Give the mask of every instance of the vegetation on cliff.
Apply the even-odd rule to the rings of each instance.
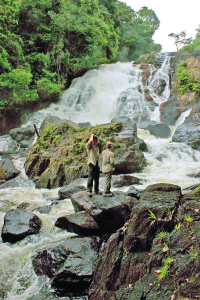
[[[43,185],[48,188],[53,188],[68,183],[74,179],[82,177],[87,175],[87,154],[85,144],[90,135],[93,133],[99,137],[99,145],[100,151],[105,148],[106,142],[109,140],[114,141],[114,135],[122,129],[122,123],[111,123],[107,125],[98,125],[89,129],[81,127],[80,128],[74,123],[67,121],[59,125],[53,124],[47,127],[42,136],[37,141],[33,147],[28,153],[25,165],[26,173],[29,177],[37,180],[37,186],[43,187]],[[121,146],[115,142],[114,147],[117,148]]]

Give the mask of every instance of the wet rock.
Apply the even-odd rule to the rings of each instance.
[[[169,101],[163,102],[160,106],[160,121],[168,125],[168,126],[172,126],[174,125],[181,114],[183,112],[187,109],[188,109],[185,104],[185,102],[180,99],[180,97],[173,95],[167,100]]]
[[[171,255],[173,250],[170,245],[170,233],[167,233],[173,231],[176,221],[175,215],[177,212],[180,201],[181,193],[181,188],[177,186],[169,184],[156,184],[148,187],[143,191],[139,201],[137,199],[132,209],[130,220],[125,223],[123,227],[113,234],[103,248],[99,260],[98,264],[94,272],[94,278],[89,290],[89,300],[104,299],[128,299],[132,300],[145,299],[164,299],[171,296],[174,290],[174,278],[168,276],[160,281],[156,270],[165,264],[165,259]],[[156,234],[161,231],[166,232],[165,240],[158,239]],[[150,211],[155,214],[155,218],[151,217]],[[168,250],[164,250],[167,244],[169,246]]]
[[[155,136],[161,138],[167,138],[171,135],[171,131],[168,125],[164,123],[160,123],[153,121],[143,121],[137,126],[142,129],[149,130],[150,133]]]
[[[158,123],[156,124],[150,125],[148,128],[151,134],[157,137],[162,138],[167,138],[171,135],[171,131],[169,127],[167,127],[169,126],[163,123]]]
[[[39,233],[42,223],[40,219],[34,214],[20,209],[15,209],[17,210],[12,210],[7,213],[4,218],[4,224],[2,230],[2,234],[1,234],[3,242],[7,242],[14,243],[23,239],[27,236],[30,235]]]
[[[115,150],[115,168],[114,173],[115,175],[122,174],[128,174],[136,172],[140,172],[146,165],[146,160],[143,153],[141,151],[128,149],[126,148],[120,148]]]
[[[83,191],[86,190],[84,186],[81,183],[82,179],[77,179],[79,180],[76,180],[70,183],[69,185],[65,186],[58,191],[58,194],[61,200],[62,199],[70,198],[72,194],[73,194],[79,191]]]
[[[62,123],[69,124],[71,127],[78,128],[78,125],[70,120],[65,120],[58,118],[60,117],[52,116],[47,116],[43,121],[40,127],[39,132],[40,135],[44,135],[43,134],[47,127],[54,124],[59,125]]]
[[[118,116],[120,117],[116,117],[111,120],[111,122],[119,122],[126,123],[131,121],[132,120],[128,117],[124,116]]]
[[[91,199],[88,197],[86,192],[80,192],[76,193],[71,196],[71,200],[74,207],[75,212],[85,211],[95,220],[99,227],[102,233],[110,233],[114,232],[121,227],[124,223],[126,219],[128,219],[130,213],[131,199],[127,199],[124,193],[120,191],[113,192],[113,197],[104,197],[101,195],[93,195]]]
[[[143,152],[148,152],[148,148],[146,143],[144,142],[145,141],[140,138],[138,138],[139,146],[139,150],[141,150]]]
[[[64,216],[63,216],[57,219],[55,226],[59,227],[59,228],[67,230],[67,231],[75,233],[79,235],[84,236],[100,235],[100,231],[99,227],[96,222],[89,214],[84,211],[83,211],[72,214]]]
[[[137,189],[133,186],[132,185],[126,193],[127,196],[136,197],[134,198],[140,199],[142,192],[142,190],[139,190]]]
[[[35,134],[35,130],[33,126],[29,125],[29,126],[17,128],[11,129],[9,133],[10,133],[11,138],[17,142],[19,145],[22,142],[23,145],[25,145],[25,142],[28,146],[30,144],[29,140],[34,138]],[[24,146],[23,148],[25,148]]]
[[[81,122],[83,123],[78,123],[79,128],[80,127],[83,127],[89,129],[91,127],[91,123],[89,122]]]
[[[130,175],[126,175],[122,174],[120,175],[113,175],[112,178],[113,186],[116,187],[129,186],[134,184],[138,184],[140,183],[140,179],[136,177]]]
[[[65,248],[60,245],[54,248],[45,250],[41,252],[37,253],[38,254],[34,257],[32,262],[34,270],[37,275],[46,275],[51,278],[53,277],[62,265],[67,258],[68,254],[68,252]]]
[[[131,121],[127,122],[126,122],[123,128],[123,130],[118,133],[115,137],[115,141],[118,142],[124,143],[126,146],[130,146],[130,145],[138,143],[137,132],[137,127],[135,123]]]
[[[29,181],[31,180],[24,178],[21,174],[16,177],[12,179],[10,179],[6,181],[0,185],[0,189],[12,188],[21,187],[33,187],[33,183],[31,182]]]
[[[3,180],[8,180],[13,178],[17,176],[20,172],[20,171],[16,169],[12,161],[13,160],[7,159],[3,159],[1,160],[0,161],[0,179]]]
[[[51,205],[47,205],[45,206],[40,207],[34,210],[37,211],[38,211],[43,214],[48,214],[49,213],[51,209]]]
[[[15,153],[18,149],[16,143],[9,135],[4,135],[6,136],[2,136],[0,140],[0,155],[9,154]]]
[[[194,107],[190,113],[190,114],[181,125],[178,126],[173,136],[172,141],[175,142],[181,142],[185,143],[189,145],[194,149],[200,150],[200,109],[197,105],[197,107]]]
[[[84,238],[74,238],[68,239],[60,245],[65,248],[68,254],[67,258],[62,266],[53,278],[52,286],[56,291],[57,293],[67,295],[65,294],[82,295],[87,295],[89,286],[90,286],[93,277],[92,275],[98,260],[98,252],[100,244],[100,238],[94,238],[86,237]]]

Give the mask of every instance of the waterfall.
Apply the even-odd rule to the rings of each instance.
[[[73,80],[71,87],[64,92],[59,102],[50,105],[47,109],[43,109],[31,115],[24,126],[36,124],[38,128],[46,116],[57,116],[63,119],[70,119],[75,122],[89,122],[93,125],[110,122],[113,117],[125,115],[134,120],[139,124],[141,119],[160,121],[159,105],[168,100],[170,94],[168,73],[170,65],[169,56],[163,55],[163,62],[160,69],[156,71],[153,65],[148,66],[150,75],[144,84],[142,77],[142,72],[138,66],[132,62],[124,63],[119,62],[111,65],[103,65],[89,71],[83,76]],[[57,205],[52,205],[49,214],[43,214],[34,209],[42,206],[51,205],[53,200],[57,200],[59,188],[51,190],[41,189],[35,189],[33,182],[26,177],[23,166],[25,158],[15,154],[12,158],[17,168],[21,170],[21,186],[12,188],[0,189],[0,230],[3,225],[3,219],[7,211],[14,209],[22,202],[30,203],[32,211],[37,214],[42,221],[43,225],[40,234],[27,237],[13,245],[0,242],[0,298],[4,300],[21,300],[36,299],[38,292],[44,300],[61,299],[51,293],[49,279],[44,276],[38,277],[34,272],[32,265],[32,257],[39,251],[60,243],[72,234],[55,227],[55,222],[58,217],[74,212],[70,199],[61,200]],[[162,182],[177,184],[183,188],[199,183],[199,179],[187,176],[200,170],[200,152],[192,149],[186,144],[172,142],[172,137],[175,130],[184,120],[191,111],[182,114],[175,125],[171,128],[172,134],[168,139],[157,138],[151,135],[148,130],[138,128],[138,136],[146,142],[149,151],[144,153],[148,164],[142,173],[132,175],[141,178],[142,184],[135,187],[143,189],[150,184]],[[0,137],[0,153],[7,148],[7,143],[11,143],[10,136]],[[155,105],[153,111],[145,97],[145,91],[148,91]]]

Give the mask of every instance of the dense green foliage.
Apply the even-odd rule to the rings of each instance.
[[[0,112],[2,116],[5,111],[21,109],[21,107],[30,107],[39,102],[50,102],[58,100],[62,90],[66,87],[68,81],[75,76],[77,72],[100,64],[113,62],[118,60],[125,61],[136,59],[139,55],[161,50],[161,46],[153,43],[152,37],[159,24],[159,20],[153,11],[144,7],[137,13],[127,5],[117,0],[4,0],[0,0],[0,97]]]
[[[189,72],[187,68],[187,62],[185,61],[180,61],[177,67],[177,73],[176,84],[177,82],[178,91],[182,94],[188,93],[191,92],[197,92],[199,95],[200,91],[200,84],[198,80],[194,77],[194,75]]]

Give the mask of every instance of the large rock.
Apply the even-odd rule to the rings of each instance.
[[[93,277],[92,276],[95,267],[98,260],[98,256],[99,248],[101,244],[101,239],[96,237],[71,237],[62,242],[61,244],[53,248],[46,249],[42,251],[37,253],[33,260],[33,264],[34,270],[37,275],[45,275],[52,278],[52,286],[56,291],[59,295],[63,295],[78,296],[85,294],[86,295],[91,282]]]
[[[112,178],[112,183],[114,187],[116,187],[129,186],[134,184],[138,184],[140,183],[140,179],[136,177],[130,175],[126,175],[123,174],[119,175],[113,175]]]
[[[74,238],[68,239],[60,245],[65,248],[68,254],[67,258],[61,268],[57,272],[53,278],[52,287],[61,293],[68,294],[80,295],[85,294],[87,295],[89,286],[90,286],[93,276],[93,272],[95,268],[96,264],[98,260],[98,252],[100,244],[100,239],[91,237],[79,238]]]
[[[27,236],[30,235],[39,233],[42,223],[40,219],[35,214],[19,209],[15,209],[17,210],[12,210],[7,213],[4,218],[4,224],[2,230],[2,234],[1,234],[3,242],[7,242],[14,243],[23,239]]]
[[[76,180],[70,183],[69,185],[65,186],[58,191],[58,194],[61,199],[63,199],[70,198],[72,194],[73,194],[79,191],[83,191],[87,189],[82,185],[80,181],[82,181],[82,179],[77,179],[79,180]]]
[[[39,252],[38,252],[36,256],[33,258],[32,262],[34,270],[37,275],[46,275],[51,278],[55,276],[57,272],[67,258],[68,254],[67,250],[62,246],[60,245],[54,248],[43,250],[45,251]]]
[[[193,108],[189,115],[182,124],[178,126],[173,136],[172,141],[175,142],[181,142],[185,143],[189,145],[193,148],[199,150],[200,148],[200,108],[198,107],[194,108]]]
[[[11,138],[17,142],[19,144],[24,143],[25,139],[26,141],[32,139],[35,135],[35,130],[33,126],[29,125],[29,126],[17,128],[11,129],[9,133],[10,133]]]
[[[136,172],[140,172],[146,165],[147,163],[143,153],[137,149],[133,149],[133,150],[125,148],[120,148],[115,150],[115,168],[114,173],[115,175],[122,174],[128,174]]]
[[[125,144],[126,146],[130,146],[134,144],[138,143],[137,131],[137,127],[135,122],[129,121],[127,121],[124,126],[122,131],[119,132],[115,137],[115,141],[121,143]]]
[[[148,129],[149,129],[150,133],[156,137],[162,138],[166,138],[170,137],[171,133],[171,131],[167,124],[162,123],[158,123],[156,124],[150,125]]]
[[[54,124],[59,125],[62,123],[68,124],[72,127],[74,128],[78,128],[78,125],[70,120],[65,120],[58,118],[60,117],[54,116],[47,116],[43,121],[41,125],[39,130],[39,134],[42,136],[44,133],[47,127]]]
[[[164,123],[160,123],[153,121],[142,121],[139,125],[138,127],[142,129],[149,130],[150,133],[155,136],[161,138],[167,138],[171,135],[171,131],[168,125]]]
[[[183,101],[176,95],[177,96],[173,95],[168,99],[168,101],[162,103],[159,108],[160,110],[160,121],[168,125],[168,126],[172,126],[174,125],[181,114],[183,112],[187,109],[185,101]]]
[[[96,222],[87,212],[83,211],[79,212],[77,212],[77,213],[64,216],[58,218],[55,224],[55,226],[59,227],[59,228],[67,230],[67,231],[75,233],[79,235],[84,236],[100,235],[100,229]]]
[[[33,187],[33,183],[27,178],[24,178],[21,174],[17,176],[17,177],[10,179],[6,181],[1,184],[0,185],[0,189],[12,188],[21,187],[25,187],[23,188],[29,187]]]
[[[142,192],[139,203],[136,207],[133,208],[129,227],[126,232],[126,239],[127,245],[131,245],[132,251],[139,248],[143,250],[147,250],[151,247],[154,236],[155,238],[155,233],[159,230],[169,231],[173,228],[174,224],[174,220],[172,216],[171,221],[168,217],[168,212],[173,212],[172,215],[173,215],[177,209],[181,195],[182,195],[180,186],[169,184],[155,184],[150,186],[149,186]]]
[[[16,143],[9,135],[4,135],[6,136],[1,136],[0,141],[0,155],[9,154],[15,153],[18,149]]]
[[[13,163],[11,159],[4,159],[0,160],[0,180],[8,180],[16,177],[20,172],[21,171],[17,170]]]
[[[74,207],[75,212],[85,211],[94,219],[99,227],[101,233],[110,233],[114,232],[122,226],[129,217],[131,204],[134,200],[130,197],[127,197],[122,191],[118,191],[113,192],[113,197],[104,197],[101,195],[95,195],[91,198],[88,197],[86,192],[80,192],[76,193],[71,196],[71,200]]]
[[[37,141],[29,152],[28,152],[25,164],[25,169],[27,176],[33,180],[36,184],[36,188],[50,188],[62,187],[79,178],[84,178],[88,176],[87,155],[85,144],[86,141],[92,132],[97,134],[99,138],[99,145],[100,152],[105,149],[107,140],[111,140],[113,144],[113,151],[115,156],[116,168],[117,174],[125,174],[135,172],[135,171],[140,172],[146,164],[146,160],[141,150],[139,150],[139,144],[137,136],[137,129],[135,124],[131,121],[122,124],[113,122],[106,124],[97,125],[91,129],[81,128],[76,125],[72,124],[68,121],[64,121],[59,125],[53,125],[47,128],[46,129],[47,123],[44,127],[46,130],[43,136]]]
[[[165,259],[174,253],[170,245],[170,236],[167,232],[172,232],[176,223],[176,215],[180,201],[181,193],[180,187],[170,184],[156,184],[146,188],[142,193],[140,200],[136,202],[132,209],[131,217],[118,232],[112,235],[102,250],[97,266],[94,272],[94,278],[89,291],[89,300],[104,299],[127,299],[131,300],[146,299],[168,299],[173,294],[174,288],[173,277],[166,276],[166,280],[160,281],[158,276],[160,273],[160,269],[164,265]],[[159,238],[159,231],[163,234]],[[174,275],[178,277],[175,270]]]

